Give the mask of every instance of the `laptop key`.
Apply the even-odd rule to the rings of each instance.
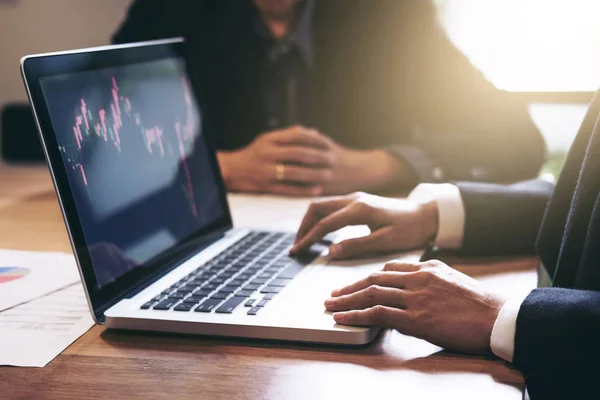
[[[251,296],[254,291],[244,290],[240,290],[234,294],[234,296],[239,297],[247,297]]]
[[[152,307],[155,303],[154,301],[150,301],[144,304],[139,308],[143,309],[148,309]]]
[[[238,306],[243,302],[245,298],[243,297],[233,297],[228,300],[215,311],[218,313],[232,313],[235,309]]]
[[[221,299],[214,299],[210,298],[212,299],[208,299],[202,303],[197,307],[193,310],[196,312],[211,312],[215,307],[219,305],[222,301]]]
[[[205,289],[203,288],[193,293],[193,296],[201,296],[205,297],[209,295],[209,294],[213,291],[209,289]]]
[[[252,307],[254,303],[255,303],[257,299],[250,299],[246,301],[245,306],[246,307]]]
[[[239,286],[233,285],[227,285],[220,289],[219,288],[219,292],[224,293],[234,293],[237,289],[238,291]]]
[[[209,298],[213,299],[217,299],[221,300],[226,299],[229,295],[231,293],[223,292],[218,292],[216,293]]]
[[[192,272],[187,275],[186,275],[184,279],[189,280],[187,281],[194,279],[196,276],[196,272]]]
[[[271,286],[267,286],[262,289],[261,288],[261,293],[279,293],[282,288],[282,287]]]
[[[188,294],[186,293],[182,293],[176,292],[170,295],[169,295],[168,299],[182,299]]]
[[[183,300],[183,303],[196,304],[203,300],[206,297],[204,296],[191,296]]]
[[[247,281],[243,279],[234,279],[227,283],[228,286],[239,286],[245,283]]]
[[[278,293],[268,293],[264,295],[263,299],[270,300],[274,298],[274,296]]]
[[[287,283],[291,280],[285,279],[275,279],[268,283],[268,286],[274,286],[283,287],[287,285]]]
[[[304,269],[305,265],[298,262],[294,261],[281,272],[277,277],[279,279],[292,279],[299,273]]]
[[[249,315],[257,315],[257,313],[263,308],[261,307],[256,306],[249,309],[247,313]]]
[[[196,304],[192,303],[181,303],[174,308],[174,311],[190,311],[192,307]]]
[[[157,304],[152,308],[155,310],[168,310],[176,304],[179,300],[177,299],[165,299]]]
[[[201,288],[204,290],[213,290],[220,286],[217,284],[210,283],[205,285]]]
[[[253,280],[252,279],[251,284],[256,284],[260,285],[264,284],[270,280],[266,278],[257,278]]]
[[[290,264],[290,261],[288,260],[281,260],[277,261],[270,266],[270,268],[282,268]]]
[[[264,299],[263,297],[263,299],[259,301],[256,305],[256,307],[262,307],[266,306],[269,301],[268,299]]]
[[[254,291],[258,289],[261,285],[259,284],[250,283],[242,287],[242,290]]]

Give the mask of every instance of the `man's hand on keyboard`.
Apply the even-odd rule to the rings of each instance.
[[[437,234],[437,202],[421,202],[405,199],[392,199],[361,193],[344,196],[327,198],[313,202],[306,213],[296,237],[295,243],[290,252],[294,254],[299,254],[307,250],[313,244],[328,234],[349,225],[367,225],[372,232],[367,236],[345,240],[330,246],[329,251],[330,257],[334,259],[342,259],[372,253],[392,252],[422,247]]]

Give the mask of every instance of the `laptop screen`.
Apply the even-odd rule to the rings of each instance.
[[[222,201],[221,187],[212,165],[202,130],[202,119],[188,80],[184,59],[175,56],[106,68],[93,69],[42,77],[40,84],[67,177],[88,249],[98,289],[104,287],[130,271],[141,268],[151,259],[194,234],[227,217],[228,211]]]

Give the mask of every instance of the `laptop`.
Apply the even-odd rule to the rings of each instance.
[[[327,247],[318,245],[299,259],[288,255],[294,233],[234,228],[215,153],[203,131],[203,116],[194,95],[182,38],[164,40],[28,56],[21,59],[21,70],[90,308],[96,321],[110,328],[120,329],[356,345],[368,343],[377,335],[379,328],[338,326],[322,305],[331,290],[380,269],[381,263],[329,265],[323,252]]]

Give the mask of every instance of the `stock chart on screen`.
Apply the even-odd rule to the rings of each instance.
[[[185,102],[185,114],[182,119],[180,115],[173,116],[172,124],[165,130],[164,126],[147,124],[144,118],[136,108],[129,97],[121,94],[119,88],[116,77],[112,76],[107,84],[106,92],[110,94],[110,105],[95,104],[94,100],[87,99],[83,97],[73,107],[76,111],[73,123],[73,141],[59,146],[72,170],[80,173],[83,184],[88,187],[88,182],[81,154],[86,146],[106,146],[118,153],[123,153],[121,136],[133,146],[141,146],[150,156],[160,159],[167,157],[173,157],[174,150],[185,173],[185,184],[182,188],[186,193],[193,215],[198,215],[190,172],[187,163],[186,150],[193,146],[195,131],[197,124],[190,91],[189,85],[185,77],[180,78],[181,85]],[[126,155],[115,155],[115,157],[129,157]]]
[[[41,83],[60,153],[88,243],[110,243],[117,246],[127,256],[141,263],[155,254],[223,216],[224,211],[219,200],[219,190],[202,133],[201,116],[181,59],[174,58],[112,68],[90,70],[43,78]]]

